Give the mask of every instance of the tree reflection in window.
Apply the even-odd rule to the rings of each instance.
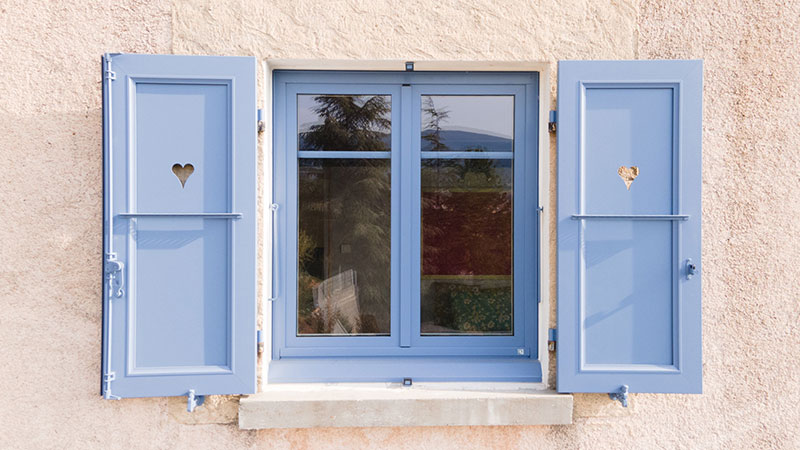
[[[300,158],[299,163],[298,315],[298,335],[332,334],[337,335],[386,335],[390,334],[391,200],[390,159],[344,158]],[[333,151],[389,151],[391,139],[391,97],[382,96],[318,95],[298,100],[299,106],[307,105],[312,113],[308,125],[299,124],[299,149],[304,150]]]

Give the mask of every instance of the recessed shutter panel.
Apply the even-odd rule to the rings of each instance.
[[[701,282],[700,278],[702,61],[569,61],[558,63],[558,324],[557,384],[559,392],[628,392],[701,393]]]
[[[104,56],[104,203],[105,231],[103,389],[105,398],[250,393],[255,392],[256,336],[255,261],[256,253],[256,127],[255,58],[223,57],[113,54]]]

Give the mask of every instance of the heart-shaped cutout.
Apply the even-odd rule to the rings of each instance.
[[[618,170],[618,174],[624,182],[626,186],[627,190],[629,190],[632,183],[639,174],[639,168],[636,166],[624,167],[626,166],[621,166]]]
[[[194,172],[194,166],[189,163],[183,165],[177,163],[172,166],[172,170],[181,183],[182,188],[185,187],[185,184],[190,175]]]

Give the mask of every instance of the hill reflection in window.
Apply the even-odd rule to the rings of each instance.
[[[513,96],[422,95],[422,115],[421,150],[425,152],[429,151],[512,152],[514,127],[513,115],[514,101]]]
[[[513,335],[513,158],[496,152],[513,152],[513,96],[422,96],[421,210],[422,214],[421,321],[421,335]],[[435,152],[468,152],[477,154],[445,158]]]

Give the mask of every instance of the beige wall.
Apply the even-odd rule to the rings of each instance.
[[[195,0],[114,2],[0,0],[0,394],[0,448],[104,447],[161,448],[309,447],[540,448],[800,448],[800,237],[800,3],[791,1],[698,1],[480,0],[359,1],[247,0],[220,2]],[[157,53],[252,55],[262,58],[296,58],[492,60],[542,60],[552,63],[553,80],[557,59],[701,58],[705,60],[703,187],[703,235],[704,395],[632,395],[632,406],[624,410],[603,395],[576,395],[574,425],[557,427],[337,429],[243,432],[235,425],[236,404],[214,397],[191,417],[182,411],[183,399],[100,400],[99,389],[101,334],[101,98],[100,55],[107,51]]]

